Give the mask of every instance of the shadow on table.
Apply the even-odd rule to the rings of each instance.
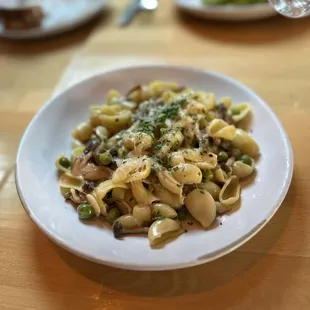
[[[198,36],[219,41],[232,42],[238,44],[256,44],[269,43],[275,41],[288,40],[295,37],[301,36],[305,32],[310,30],[310,18],[290,19],[279,15],[279,16],[257,21],[230,22],[220,21],[214,21],[198,18],[182,12],[177,12],[179,19],[179,24],[183,27],[185,27]]]
[[[230,305],[237,304],[253,286],[258,286],[266,279],[277,263],[277,255],[265,255],[277,243],[285,229],[292,213],[292,206],[299,208],[301,204],[296,201],[296,197],[301,198],[300,192],[293,178],[289,192],[282,206],[264,229],[248,242],[237,250],[215,261],[196,267],[172,271],[152,272],[127,271],[96,264],[80,258],[51,243],[51,247],[46,248],[50,253],[41,253],[42,236],[34,235],[38,268],[42,270],[42,284],[47,286],[51,290],[55,289],[56,284],[58,291],[62,289],[66,290],[62,283],[67,281],[61,277],[61,270],[69,268],[73,271],[69,278],[76,278],[75,272],[100,285],[100,292],[97,300],[105,300],[107,292],[115,292],[114,297],[109,295],[111,299],[118,297],[117,292],[145,298],[155,297],[162,302],[164,298],[194,296],[198,297],[200,293],[213,293],[209,295],[201,295],[213,299],[215,291],[217,296],[228,296]],[[85,283],[79,283],[75,288],[75,294],[79,295],[90,294],[85,287]],[[295,239],[296,248],[302,248],[304,244],[302,235]],[[48,261],[46,255],[54,256],[52,266],[46,265]],[[289,283],[285,283],[285,279],[290,279],[284,277],[281,281],[281,287],[289,286]],[[300,227],[307,224],[303,222],[299,222]],[[289,270],[292,274],[298,270]],[[256,283],[250,283],[254,278]],[[65,264],[59,263],[58,258]],[[52,275],[57,270],[58,274]],[[52,268],[53,272],[47,269]],[[174,299],[169,299],[170,303]]]
[[[107,23],[110,19],[111,15],[111,9],[106,8],[101,14],[89,22],[74,29],[57,35],[49,36],[45,38],[38,39],[22,40],[12,40],[4,38],[0,38],[0,48],[2,52],[4,51],[19,55],[23,54],[28,55],[39,54],[52,51],[58,49],[65,48],[71,45],[75,45],[84,42],[96,28]]]

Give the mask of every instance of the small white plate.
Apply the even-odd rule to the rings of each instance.
[[[16,165],[16,184],[23,205],[28,214],[44,233],[62,247],[80,256],[100,263],[122,268],[141,270],[162,270],[182,268],[201,264],[215,259],[234,250],[252,237],[267,223],[277,210],[285,196],[292,178],[293,166],[292,152],[289,141],[281,124],[266,103],[247,87],[231,78],[215,73],[187,67],[160,65],[128,67],[107,72],[90,78],[68,89],[44,105],[31,122],[25,132],[19,147]],[[169,81],[177,81],[179,84],[215,93],[217,97],[229,95],[233,97],[233,102],[247,101],[251,103],[253,118],[251,125],[253,136],[260,146],[261,155],[257,165],[257,174],[254,180],[242,190],[241,207],[230,215],[223,216],[221,220],[223,224],[208,230],[197,229],[186,233],[159,249],[150,248],[148,240],[145,236],[129,236],[121,240],[115,239],[110,229],[99,220],[86,224],[79,221],[77,214],[73,207],[65,202],[59,191],[56,169],[54,163],[57,156],[63,153],[70,155],[71,131],[78,123],[88,118],[88,107],[93,104],[102,104],[109,89],[117,89],[123,93],[135,85],[159,79]]]
[[[3,37],[11,39],[32,39],[41,38],[62,33],[73,29],[89,21],[101,12],[107,1],[108,0],[66,0],[68,1],[60,0],[41,0],[40,4],[46,16],[44,18],[41,25],[36,28],[25,30],[6,30],[0,22],[0,37]]]
[[[177,7],[184,11],[196,16],[207,19],[219,20],[234,21],[238,21],[255,20],[267,18],[276,15],[277,13],[273,7],[268,3],[263,4],[241,5],[205,5],[199,0],[174,0]]]

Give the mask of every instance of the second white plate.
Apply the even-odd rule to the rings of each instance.
[[[40,27],[26,30],[5,30],[0,21],[0,37],[3,37],[11,39],[32,39],[41,38],[65,32],[73,29],[87,22],[101,12],[107,1],[108,0],[73,0],[69,1],[57,0],[42,0],[40,3],[46,16],[44,18]]]
[[[182,10],[196,16],[207,19],[219,20],[234,21],[238,21],[255,20],[267,18],[276,15],[277,13],[272,7],[269,3],[262,4],[240,5],[206,5],[202,4],[201,0],[174,0],[177,7]]]

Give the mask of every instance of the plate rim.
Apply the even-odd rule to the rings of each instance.
[[[244,244],[257,234],[270,220],[280,207],[288,192],[293,176],[294,164],[293,151],[287,134],[281,122],[268,104],[255,93],[250,87],[227,75],[221,73],[190,66],[179,65],[159,63],[159,64],[126,65],[98,72],[68,87],[49,99],[35,114],[27,126],[23,134],[18,146],[15,165],[15,184],[19,198],[24,209],[30,218],[47,237],[59,246],[68,251],[80,257],[96,263],[102,264],[113,267],[130,270],[149,271],[153,271],[174,270],[197,266],[215,260],[232,252]],[[165,68],[179,69],[194,72],[207,74],[214,77],[223,79],[237,86],[242,88],[251,93],[268,111],[279,128],[280,128],[288,155],[287,161],[288,163],[288,172],[285,177],[282,189],[275,205],[268,214],[266,218],[249,232],[229,245],[212,253],[207,254],[200,258],[187,262],[175,264],[155,265],[145,265],[129,264],[111,261],[98,258],[86,253],[79,249],[75,249],[69,245],[62,239],[51,232],[40,221],[31,210],[26,201],[21,189],[20,182],[19,160],[21,156],[25,140],[30,130],[36,121],[46,109],[66,93],[78,88],[81,84],[88,83],[92,80],[95,80],[101,76],[114,72],[121,71],[128,69],[138,69],[142,68],[151,70],[158,67]]]
[[[180,0],[174,0],[174,2],[177,6],[181,8],[193,10],[201,12],[201,11],[208,12],[214,11],[221,12],[219,11],[226,12],[233,12],[240,11],[244,12],[255,11],[258,9],[263,9],[272,8],[272,7],[269,2],[264,3],[248,4],[242,4],[238,5],[230,4],[219,5],[201,4],[201,7],[199,8],[192,6],[189,5],[185,3],[181,3]]]

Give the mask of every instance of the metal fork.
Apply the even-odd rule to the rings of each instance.
[[[158,0],[133,0],[125,10],[118,20],[118,25],[123,26],[128,25],[133,19],[136,14],[140,11],[153,11],[157,9],[158,5]]]

